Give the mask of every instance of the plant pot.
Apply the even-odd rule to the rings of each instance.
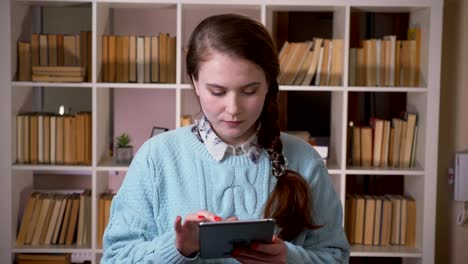
[[[131,145],[130,147],[118,148],[115,149],[115,161],[120,164],[130,164],[132,160],[133,156],[133,148]]]

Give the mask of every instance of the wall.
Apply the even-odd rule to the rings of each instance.
[[[0,104],[0,123],[3,127],[0,131],[0,147],[2,151],[0,153],[0,172],[2,172],[0,179],[0,186],[2,186],[2,190],[7,190],[11,188],[10,158],[5,156],[11,154],[11,130],[9,129],[11,122],[11,118],[10,114],[11,108],[11,102],[8,100],[1,100],[6,103]],[[8,37],[2,37],[0,40],[0,57],[4,59],[0,66],[0,98],[11,98],[10,79],[11,81],[11,66],[7,58],[11,57],[11,46],[14,42]],[[11,244],[11,232],[8,227],[11,227],[11,217],[0,217],[0,261],[10,263],[11,255],[9,251]],[[0,33],[4,36],[8,36],[11,34],[10,27],[10,1],[1,1],[0,6]],[[8,191],[2,191],[0,194],[0,211],[6,215],[10,215],[11,202],[11,198]]]
[[[447,177],[447,169],[453,166],[453,151],[468,150],[468,103],[468,88],[468,74],[468,32],[466,28],[468,24],[468,0],[445,0],[444,13],[443,38],[440,115],[438,181],[436,243],[436,263],[465,263],[468,258],[468,224],[461,226],[456,225],[456,214],[464,204],[453,202],[453,186],[448,184]]]

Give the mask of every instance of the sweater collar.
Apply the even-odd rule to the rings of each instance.
[[[197,120],[195,124],[192,128],[192,132],[197,136],[198,140],[204,144],[210,154],[216,161],[220,162],[225,157],[232,155],[237,156],[244,155],[248,155],[249,159],[254,163],[258,163],[257,162],[261,153],[261,148],[257,142],[257,133],[260,126],[258,126],[257,131],[250,136],[247,140],[238,146],[234,146],[226,143],[220,139],[212,128],[210,123],[204,115],[201,119]]]

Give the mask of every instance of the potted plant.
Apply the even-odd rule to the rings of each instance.
[[[117,142],[116,144],[115,155],[115,159],[117,163],[124,164],[129,164],[131,161],[133,157],[133,146],[130,145],[131,141],[131,139],[129,135],[125,133],[122,133],[121,135],[116,138]]]

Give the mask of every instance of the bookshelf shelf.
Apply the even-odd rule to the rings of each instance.
[[[116,163],[114,160],[114,159],[107,157],[108,158],[104,158],[98,165],[96,169],[98,171],[127,171],[128,169],[128,165],[124,165]]]
[[[11,84],[12,87],[50,87],[71,88],[90,88],[92,87],[92,83],[59,83],[39,82],[23,82],[13,81]]]
[[[178,89],[178,85],[174,84],[168,84],[148,83],[138,83],[140,84],[134,83],[99,83],[95,85],[97,89],[104,88],[125,88],[152,89]]]
[[[414,167],[416,168],[375,168],[371,167],[367,168],[357,167],[349,167],[345,170],[345,174],[350,175],[404,175],[419,176],[423,176],[425,173],[424,169],[418,166]]]
[[[331,86],[296,86],[284,85],[280,85],[279,89],[281,90],[279,91],[311,91],[309,92],[318,91],[340,92],[344,91],[344,88],[343,87]]]
[[[417,248],[412,248],[400,246],[395,246],[381,247],[373,246],[355,245],[351,245],[351,257],[390,257],[413,258],[421,258],[423,254],[421,249]]]
[[[427,88],[417,87],[348,87],[344,90],[351,92],[395,92],[414,93],[427,93]]]
[[[92,264],[98,264],[102,253],[97,241],[97,220],[99,195],[105,191],[118,189],[129,166],[116,163],[108,154],[110,137],[122,132],[122,119],[130,122],[151,123],[145,126],[161,126],[171,129],[179,127],[182,114],[196,116],[200,110],[185,71],[184,48],[196,24],[209,15],[231,12],[242,14],[258,20],[266,26],[278,43],[282,37],[275,36],[279,13],[306,13],[310,15],[325,14],[328,27],[318,26],[326,36],[312,35],[308,39],[315,37],[343,39],[343,67],[340,86],[308,86],[280,85],[280,92],[325,94],[330,97],[330,139],[328,169],[335,189],[345,208],[348,181],[361,175],[381,175],[390,177],[397,176],[404,181],[404,192],[414,196],[417,203],[416,247],[379,247],[352,245],[351,257],[391,257],[404,258],[404,263],[434,263],[435,217],[435,195],[437,179],[437,155],[438,143],[442,6],[442,0],[347,0],[235,0],[231,1],[209,0],[13,0],[5,2],[8,7],[1,9],[8,21],[3,27],[12,34],[1,40],[4,47],[10,47],[11,57],[2,69],[8,75],[1,80],[1,87],[9,88],[5,96],[0,96],[0,105],[9,110],[0,112],[7,125],[5,141],[11,155],[1,155],[5,165],[0,184],[10,211],[8,221],[10,229],[1,234],[5,241],[1,248],[8,252],[4,255],[12,258],[14,253],[90,253]],[[416,87],[349,86],[349,56],[353,38],[352,13],[376,13],[402,13],[409,15],[408,24],[421,26],[421,85]],[[89,248],[58,246],[16,247],[15,242],[19,223],[25,204],[24,197],[35,187],[36,181],[47,181],[35,174],[65,174],[86,175],[86,187],[92,190],[92,240]],[[370,168],[347,166],[347,127],[351,118],[352,96],[362,95],[386,96],[393,93],[406,96],[406,110],[418,112],[418,146],[416,150],[416,168]],[[16,115],[21,112],[39,112],[45,98],[63,94],[71,96],[71,101],[86,101],[73,110],[89,109],[92,113],[92,164],[88,166],[29,164],[16,164]],[[79,83],[17,82],[17,40],[28,41],[32,33],[49,34],[75,34],[81,31],[92,31],[92,81]],[[174,83],[125,83],[103,82],[102,53],[102,35],[156,35],[164,31],[176,37],[176,77]],[[52,12],[56,17],[43,19],[43,9],[63,8],[67,14],[73,13],[74,21],[65,23],[59,12]],[[120,107],[130,95],[138,101],[124,109]],[[148,139],[150,128],[139,129],[142,139]],[[145,99],[151,102],[150,107],[142,108],[139,100]],[[306,122],[318,122],[320,116],[311,116]],[[304,23],[298,23],[300,32],[308,30]],[[357,40],[367,39],[360,35]],[[11,258],[4,263],[13,263]],[[139,146],[139,141],[135,147],[135,152]]]
[[[44,165],[30,164],[32,165],[24,164],[13,164],[12,166],[12,170],[21,171],[92,171],[94,167],[90,166],[77,166],[57,165]]]

